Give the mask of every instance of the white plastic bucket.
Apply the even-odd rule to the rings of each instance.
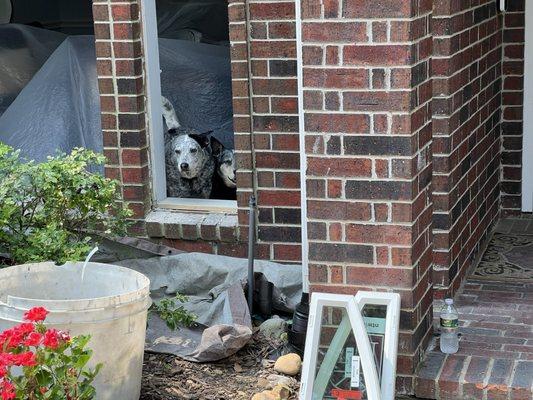
[[[90,366],[100,363],[104,364],[94,384],[97,393],[96,400],[138,400],[140,396],[142,369],[147,318],[147,311],[151,303],[149,295],[150,280],[141,273],[119,266],[96,263],[88,263],[82,284],[81,277],[83,263],[68,263],[62,266],[57,266],[52,263],[35,263],[0,269],[0,332],[21,322],[26,311],[35,306],[42,306],[51,311],[46,320],[47,326],[69,331],[71,335],[92,335],[88,346],[94,351]]]

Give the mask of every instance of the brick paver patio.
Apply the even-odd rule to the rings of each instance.
[[[461,324],[460,348],[457,354],[447,356],[439,351],[436,337],[420,369],[416,383],[416,394],[417,398],[456,400],[462,399],[527,400],[533,399],[533,282],[511,282],[477,279],[470,277],[456,298]],[[516,233],[519,226],[522,234],[528,234],[533,224],[520,222],[515,225],[504,220],[498,227],[498,232]],[[438,317],[440,304],[436,304],[434,316]]]

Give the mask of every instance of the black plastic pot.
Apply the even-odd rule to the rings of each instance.
[[[288,339],[290,344],[302,355],[303,355],[305,348],[305,343],[307,331],[309,314],[309,293],[302,293],[301,301],[296,307],[293,316],[293,323],[289,326],[288,335]]]

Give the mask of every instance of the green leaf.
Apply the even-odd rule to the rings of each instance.
[[[82,260],[91,248],[90,240],[93,232],[102,231],[109,235],[125,235],[129,224],[128,219],[132,214],[128,208],[122,206],[117,182],[106,178],[98,174],[89,172],[89,168],[105,163],[103,156],[82,148],[74,149],[69,155],[60,153],[39,164],[22,159],[18,151],[0,143],[0,233],[0,251],[10,254],[15,263],[35,262],[51,260],[61,264],[70,260]]]
[[[189,312],[182,306],[177,306],[175,302],[185,303],[188,299],[187,297],[181,294],[177,293],[174,298],[170,299],[165,298],[156,303],[153,304],[150,311],[158,314],[160,318],[164,320],[169,329],[174,330],[179,329],[180,326],[190,327],[195,321],[197,316]]]

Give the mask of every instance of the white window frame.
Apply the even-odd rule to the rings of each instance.
[[[308,326],[301,380],[299,400],[312,400],[315,380],[315,370],[317,362],[322,316],[324,307],[345,308],[349,321],[343,319],[342,323],[351,325],[345,329],[338,329],[327,352],[331,349],[342,347],[348,337],[343,333],[353,331],[360,357],[368,400],[381,400],[381,391],[373,353],[361,313],[354,296],[323,293],[313,293],[311,297]],[[326,365],[322,363],[319,373],[329,376],[334,366],[329,363]],[[336,361],[337,357],[332,358]]]
[[[142,38],[144,49],[144,55],[146,96],[147,126],[150,151],[150,166],[152,185],[153,208],[208,212],[237,213],[237,200],[175,198],[167,197],[165,162],[164,128],[162,118],[161,88],[158,39],[156,7],[155,0],[143,0],[140,2],[141,8]]]
[[[395,396],[396,370],[397,360],[398,340],[401,300],[400,295],[396,293],[359,291],[355,296],[355,300],[361,312],[366,305],[375,305],[387,307],[385,323],[385,333],[383,351],[383,366],[381,380],[381,396],[382,400],[394,400]]]

